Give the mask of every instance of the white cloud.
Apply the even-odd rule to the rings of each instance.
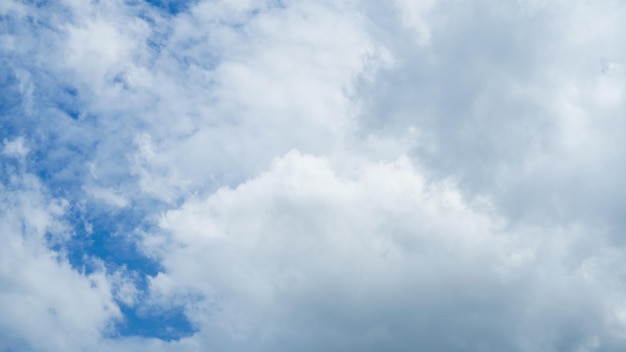
[[[4,139],[3,156],[18,158],[42,177],[8,172],[2,196],[2,279],[0,348],[136,350],[416,350],[509,350],[516,351],[623,350],[625,322],[622,240],[624,95],[623,5],[619,2],[471,1],[193,1],[179,14],[165,14],[143,2],[87,2],[70,0],[42,8],[10,1],[0,4],[0,13],[11,18],[10,32],[0,35],[4,64],[0,70],[2,112],[15,134]],[[150,280],[150,292],[139,292],[132,272],[100,270],[88,275],[72,269],[62,254],[48,247],[47,232],[57,241],[68,241],[70,231],[60,219],[71,204],[52,199],[41,182],[49,182],[83,204],[94,201],[101,212],[135,212],[141,216],[142,249],[166,270]],[[138,337],[106,339],[112,321],[120,317],[114,299],[145,310],[181,306],[199,332],[173,343]]]
[[[36,178],[28,174],[12,174],[10,183],[0,185],[0,230],[2,241],[0,248],[0,304],[2,311],[0,318],[0,349],[15,349],[40,351],[49,350],[75,350],[94,346],[101,337],[109,331],[111,319],[120,318],[120,313],[110,294],[109,282],[101,270],[86,275],[71,268],[64,256],[48,247],[66,238],[68,229],[60,219],[67,206],[66,202],[49,198]]]
[[[4,147],[2,151],[2,154],[13,157],[24,158],[28,154],[29,148],[24,144],[25,142],[23,137],[18,137],[11,141],[4,140]]]
[[[419,45],[428,45],[431,39],[430,26],[427,21],[428,13],[435,2],[434,0],[421,1],[403,0],[396,0],[395,2],[398,8],[399,16],[401,18],[402,24],[414,32],[415,42]]]
[[[604,329],[618,325],[614,311],[623,305],[622,283],[598,274],[619,268],[625,257],[610,247],[600,232],[590,239],[585,228],[551,228],[509,227],[483,200],[467,201],[450,182],[430,183],[403,157],[394,162],[364,163],[349,173],[339,172],[330,160],[293,151],[274,161],[268,172],[235,188],[223,188],[207,198],[190,200],[179,209],[165,213],[160,222],[165,238],[149,251],[158,255],[166,270],[152,281],[153,294],[165,301],[193,292],[205,298],[197,303],[189,302],[188,316],[201,327],[197,337],[205,347],[226,350],[254,349],[261,351],[296,346],[305,350],[343,350],[348,346],[366,350],[410,350],[417,345],[440,350],[458,350],[484,348],[527,351],[557,349],[561,346],[583,346],[601,335],[603,344],[620,336]]]
[[[108,188],[104,188],[94,187],[86,190],[88,194],[89,194],[96,199],[102,201],[107,204],[120,208],[124,208],[124,207],[128,206],[129,202],[125,197],[115,192],[115,190]]]

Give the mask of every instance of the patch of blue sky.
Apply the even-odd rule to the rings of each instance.
[[[187,10],[190,6],[197,1],[191,0],[144,0],[149,4],[162,10],[167,12],[172,15],[176,15]]]
[[[16,76],[7,66],[5,62],[0,62],[0,115],[3,117],[0,121],[0,136],[7,135],[13,135],[16,131],[10,129],[15,127],[12,124],[7,123],[7,119],[19,112],[20,106],[22,102],[22,96],[19,91],[19,83]]]
[[[66,253],[72,266],[87,274],[99,269],[98,264],[91,259],[95,258],[100,259],[111,273],[120,270],[130,273],[134,286],[138,289],[139,293],[134,304],[130,305],[120,300],[116,301],[123,315],[123,319],[115,322],[115,331],[108,337],[112,338],[134,336],[157,338],[169,341],[192,335],[196,330],[186,317],[183,306],[174,304],[166,309],[160,307],[156,309],[143,303],[148,293],[149,278],[154,276],[163,269],[158,262],[143,255],[132,239],[134,230],[151,225],[142,223],[142,214],[137,214],[137,208],[114,212],[105,212],[97,209],[80,209],[73,207],[68,220],[76,233],[73,240],[58,249]]]
[[[121,269],[135,273],[133,283],[136,288],[145,295],[148,288],[148,277],[154,276],[162,269],[158,262],[143,255],[136,245],[133,234],[137,229],[144,229],[150,225],[143,222],[145,214],[140,207],[131,207],[114,211],[104,209],[88,202],[80,204],[81,194],[77,183],[67,182],[61,184],[53,177],[39,177],[52,193],[61,193],[70,203],[65,220],[71,226],[73,234],[70,241],[59,243],[50,243],[50,247],[60,253],[64,253],[67,259],[76,270],[88,274],[97,269],[93,258],[103,262],[108,271],[113,272]],[[147,311],[141,314],[135,312],[136,306],[131,307],[117,301],[125,315],[123,323],[118,323],[118,336],[140,336],[153,337],[170,340],[190,335],[195,331],[187,320],[181,307],[175,306],[166,311],[160,310],[153,312]],[[7,176],[16,174],[21,165],[16,158],[3,158],[2,162],[4,169],[0,176],[0,180],[6,181]],[[65,171],[61,168],[57,170],[44,170],[48,173],[60,173]]]
[[[163,205],[153,200],[135,200],[130,207],[119,209],[103,205],[91,200],[84,187],[92,178],[87,165],[98,153],[98,146],[107,145],[108,158],[112,158],[104,176],[98,182],[107,185],[114,184],[129,185],[136,181],[127,168],[120,166],[116,169],[114,165],[124,165],[128,162],[124,150],[131,142],[132,133],[127,133],[125,142],[107,140],[102,134],[103,128],[101,117],[90,112],[88,103],[77,88],[57,73],[48,71],[46,67],[23,57],[31,48],[21,52],[0,54],[0,142],[9,141],[22,137],[30,151],[24,163],[14,158],[1,157],[2,167],[0,182],[7,184],[10,177],[26,172],[36,175],[53,197],[67,199],[69,206],[65,221],[72,227],[73,237],[66,243],[50,243],[51,248],[66,254],[69,261],[76,270],[87,273],[91,270],[90,263],[93,258],[103,261],[112,272],[120,268],[136,273],[134,283],[139,290],[147,291],[147,278],[155,275],[162,269],[155,260],[145,257],[137,248],[133,232],[151,225],[145,219],[147,214]],[[126,318],[118,327],[120,336],[147,336],[170,340],[190,335],[195,331],[187,320],[181,307],[151,312],[145,306],[140,313],[118,301]],[[10,16],[0,19],[2,31],[18,36],[23,35],[41,40],[43,31],[48,30],[45,21],[38,22],[29,20],[19,22]],[[47,1],[32,1],[27,3],[38,7],[53,6]],[[178,11],[187,5],[181,4],[175,5],[169,4],[168,11]],[[108,128],[123,128],[124,121],[118,121],[119,125]]]
[[[157,311],[144,310],[130,307],[120,303],[120,309],[124,315],[124,319],[116,322],[115,329],[118,337],[133,336],[140,336],[158,338],[167,341],[177,340],[192,335],[197,332],[197,328],[192,325],[186,317],[184,307],[178,306],[166,309],[160,309]]]
[[[35,7],[40,8],[48,7],[53,5],[53,2],[49,0],[22,0],[24,3]]]
[[[18,159],[14,158],[7,158],[0,154],[0,189],[5,189],[9,187],[14,183],[14,179],[21,171],[23,167],[22,163]]]
[[[74,230],[74,240],[65,246],[65,250],[68,254],[68,258],[74,267],[83,269],[88,273],[92,270],[89,259],[84,257],[85,253],[100,259],[104,260],[105,264],[113,268],[118,267],[124,267],[130,270],[138,272],[145,276],[154,276],[162,269],[158,262],[143,255],[136,245],[136,231],[149,225],[143,224],[142,213],[130,207],[116,211],[105,211],[97,207],[81,205],[83,206],[72,206],[68,212],[67,219]]]

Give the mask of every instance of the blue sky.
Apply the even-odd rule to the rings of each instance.
[[[626,346],[626,292],[623,212],[626,196],[622,182],[626,146],[625,5],[618,1],[457,0],[330,1],[220,0],[4,1],[0,8],[0,350],[15,351],[495,351],[623,351]]]

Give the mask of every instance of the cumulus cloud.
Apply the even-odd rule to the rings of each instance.
[[[623,162],[624,71],[623,28],[625,9],[621,2],[505,1],[400,0],[387,2],[360,0],[324,1],[186,1],[28,2],[9,0],[0,4],[0,102],[2,241],[0,343],[1,349],[64,350],[178,350],[255,351],[306,350],[567,351],[616,351],[624,349],[625,309],[621,166]]]
[[[165,213],[159,223],[165,233],[160,241],[150,238],[150,251],[159,257],[166,270],[151,281],[152,290],[163,301],[191,293],[204,297],[188,307],[190,319],[201,328],[195,339],[215,350],[237,350],[249,348],[266,351],[296,348],[306,350],[413,350],[417,346],[435,350],[577,350],[590,343],[605,346],[619,340],[622,283],[601,280],[598,273],[617,269],[625,258],[597,231],[593,240],[587,237],[589,228],[509,226],[484,199],[465,200],[451,181],[428,182],[405,156],[393,162],[365,163],[348,171],[326,159],[293,151],[274,161],[268,172],[233,189],[224,188],[205,199],[192,199],[179,209]]]
[[[621,127],[623,77],[620,67],[624,54],[616,43],[620,25],[619,4],[609,1],[596,4],[572,4],[561,2],[502,2],[497,5],[478,1],[452,7],[446,0],[433,3],[428,13],[431,42],[429,46],[405,45],[397,39],[397,28],[376,26],[377,33],[397,63],[393,68],[379,72],[378,81],[388,84],[368,85],[363,91],[368,106],[363,121],[367,126],[391,135],[401,134],[410,127],[418,128],[421,137],[412,154],[422,162],[429,164],[429,171],[438,177],[454,174],[470,192],[488,193],[495,197],[501,210],[511,217],[529,217],[536,221],[571,221],[591,215],[603,217],[621,196],[606,170],[618,164]],[[604,193],[602,184],[613,190]]]

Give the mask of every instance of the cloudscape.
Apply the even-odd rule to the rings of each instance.
[[[574,351],[626,351],[626,112],[626,3],[615,0],[316,0],[0,0],[0,351],[290,351]]]

